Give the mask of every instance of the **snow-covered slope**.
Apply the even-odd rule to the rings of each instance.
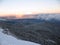
[[[12,36],[4,34],[3,32],[2,34],[3,29],[0,28],[0,45],[40,45],[32,42],[31,42],[20,40],[19,40]]]

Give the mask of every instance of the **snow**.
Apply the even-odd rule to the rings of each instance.
[[[0,28],[0,45],[40,45],[40,44],[35,43],[22,40],[19,40],[14,37],[10,35],[7,35],[1,32],[4,30]]]

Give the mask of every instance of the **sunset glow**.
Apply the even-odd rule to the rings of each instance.
[[[0,3],[0,16],[3,16],[14,15],[18,17],[20,17],[25,14],[31,14],[44,13],[60,13],[60,2],[59,4],[60,1],[58,0],[1,0]]]

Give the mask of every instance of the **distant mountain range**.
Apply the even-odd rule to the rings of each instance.
[[[0,19],[16,19],[16,16],[0,16]]]
[[[54,14],[35,14],[23,15],[22,18],[17,19],[15,16],[10,16],[4,17],[0,17],[0,21],[4,20],[3,21],[5,20],[6,21],[17,23],[23,22],[24,23],[28,23],[26,22],[33,23],[38,23],[46,21],[58,24],[59,26],[60,22],[60,14],[56,14],[58,13]]]
[[[60,20],[59,17],[60,19],[60,14],[35,14],[33,15],[23,15],[22,18],[30,18],[39,19],[43,19],[48,20],[52,18],[54,18]]]
[[[55,13],[51,14],[27,14],[29,15],[25,14],[27,15],[22,15],[20,19],[28,19],[26,18],[31,19],[29,18],[38,19],[43,19],[48,20],[52,18],[54,18],[60,20],[59,17],[60,19],[60,13]],[[18,17],[14,16],[3,16],[5,17],[0,17],[0,18],[5,19],[16,19]]]

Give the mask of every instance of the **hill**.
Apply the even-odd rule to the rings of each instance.
[[[12,23],[7,21],[5,22],[0,22],[0,28],[1,26],[4,30],[5,28],[4,33],[8,34],[9,31],[14,37],[17,37],[15,38],[25,40],[37,43],[44,45],[60,45],[60,26],[57,25],[57,24],[46,21],[38,23],[31,23],[33,24],[28,23],[28,25],[22,22],[23,23]]]

